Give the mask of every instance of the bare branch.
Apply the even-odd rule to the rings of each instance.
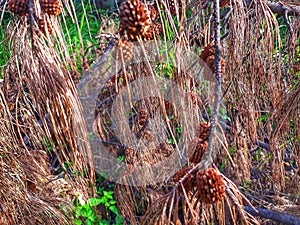
[[[220,13],[219,0],[214,0],[214,17],[215,45],[215,61],[216,71],[215,75],[216,79],[215,94],[215,98],[213,112],[211,120],[211,128],[209,138],[208,146],[203,156],[203,158],[206,162],[204,164],[202,159],[200,163],[199,164],[200,169],[206,169],[205,167],[209,166],[212,162],[213,160],[213,156],[212,154],[216,153],[216,149],[214,149],[214,145],[216,137],[216,133],[218,121],[220,104],[222,96],[221,89],[221,57],[220,36]]]
[[[290,33],[291,37],[295,36],[294,35],[294,32],[289,20],[288,16],[288,12],[289,11],[285,10],[284,15],[283,17],[286,24]]]
[[[245,205],[245,210],[250,214],[254,216],[258,216],[264,218],[270,219],[277,222],[288,225],[300,225],[300,218],[286,213],[279,212],[272,210],[260,208],[256,208],[254,210],[252,207],[246,206]]]
[[[283,17],[287,12],[287,16],[300,16],[300,4],[295,2],[274,2],[266,0],[263,1],[266,3],[266,4],[274,14],[278,14],[278,16]],[[244,0],[244,1],[248,7],[249,6],[252,4],[253,0]]]

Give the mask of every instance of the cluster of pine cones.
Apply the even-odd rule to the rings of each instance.
[[[34,14],[36,22],[39,28],[42,33],[47,34],[45,33],[52,34],[53,32],[53,26],[49,17],[50,16],[58,16],[61,12],[62,8],[61,4],[59,0],[40,0],[39,2],[41,9],[41,13],[39,17],[35,14]],[[9,0],[7,4],[7,9],[13,13],[14,14],[22,17],[23,16],[28,16],[29,14],[29,1],[27,0]]]
[[[22,16],[28,16],[29,8],[29,1],[27,0],[9,0],[7,4],[7,6],[8,10],[17,15]],[[56,16],[60,14],[61,12],[61,5],[59,1],[60,0],[41,0],[39,1],[41,8],[42,12],[47,14],[51,16]]]
[[[222,200],[225,193],[225,185],[222,177],[220,173],[216,169],[210,168],[206,170],[202,171],[194,171],[191,173],[188,172],[193,168],[189,166],[185,166],[174,175],[174,182],[178,183],[177,182],[186,175],[188,175],[182,183],[182,184],[186,192],[193,191],[196,187],[196,190],[203,202],[210,204]],[[197,134],[196,143],[192,156],[188,158],[191,163],[197,164],[200,162],[208,144],[208,138],[210,131],[210,123],[201,122],[197,129]],[[181,192],[183,192],[182,188],[180,185],[177,189]]]
[[[121,36],[126,36],[131,41],[136,41],[139,39],[145,41],[153,40],[156,37],[161,34],[162,30],[161,24],[157,21],[159,14],[156,4],[148,4],[138,0],[126,0],[121,4],[119,16],[120,20],[120,32]],[[172,8],[174,4],[170,4],[170,8]]]
[[[175,174],[174,179],[176,183],[186,175],[187,176],[183,182],[182,181],[182,185],[187,192],[195,190],[201,199],[204,203],[211,204],[222,200],[225,194],[225,184],[222,176],[216,169],[212,168],[205,170],[194,171],[191,173],[188,172],[193,168],[188,166],[185,166]],[[183,192],[182,187],[178,186],[178,191]]]
[[[190,158],[189,156],[189,161],[195,164],[198,164],[201,160],[204,153],[208,145],[208,139],[210,131],[210,124],[205,122],[200,122],[199,126],[197,127],[196,136],[195,145],[192,150],[194,150]]]
[[[162,33],[162,27],[160,23],[155,21],[158,19],[158,10],[154,5],[148,4],[138,0],[125,0],[120,7],[119,20],[120,18],[120,40],[117,46],[117,52],[113,55],[116,55],[118,59],[122,59],[126,62],[131,60],[133,54],[132,49],[131,42],[138,41],[138,40],[145,41],[153,40]]]

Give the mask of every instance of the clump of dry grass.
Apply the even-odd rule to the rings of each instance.
[[[50,36],[52,32],[39,32],[43,29],[35,23],[28,23],[29,14],[14,18],[9,25],[7,32],[11,37],[11,58],[5,67],[4,74],[4,81],[1,87],[1,136],[4,137],[0,140],[1,182],[0,206],[3,214],[3,224],[63,224],[70,223],[72,216],[66,213],[63,208],[69,209],[70,205],[76,196],[82,195],[87,199],[90,192],[88,182],[93,180],[93,169],[88,147],[84,121],[81,112],[81,105],[77,97],[75,87],[71,75],[72,64],[64,41],[58,18],[52,16],[53,13],[57,14],[57,8],[48,18],[53,26],[54,35]],[[63,170],[57,177],[52,169],[58,165]],[[69,7],[73,7],[72,1],[64,1],[64,4],[72,15],[73,14]],[[35,1],[33,13],[37,20],[39,12]]]
[[[1,104],[1,126],[0,131],[2,137],[0,141],[1,167],[1,182],[0,200],[1,210],[1,224],[62,224],[67,222],[68,218],[60,210],[59,206],[63,203],[57,199],[49,197],[48,192],[41,195],[37,195],[37,179],[45,179],[47,174],[47,167],[45,167],[32,158],[26,162],[21,159],[31,154],[30,151],[22,146],[21,141],[17,138],[16,127],[8,107],[4,94],[1,89],[1,96],[0,100]],[[39,180],[39,188],[42,188],[41,180]]]

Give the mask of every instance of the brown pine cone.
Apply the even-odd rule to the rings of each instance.
[[[7,4],[7,9],[13,13],[20,16],[28,16],[29,7],[28,4],[28,0],[9,0]]]
[[[200,162],[205,151],[206,151],[208,144],[208,139],[210,131],[210,123],[200,122],[199,126],[197,127],[196,136],[197,134],[196,145],[194,151],[192,155],[189,159],[189,161],[196,164]]]
[[[150,13],[150,18],[153,22],[157,20],[159,15],[159,13],[157,9],[154,5],[147,5],[148,9]]]
[[[71,77],[72,81],[73,79],[74,84],[78,84],[79,82],[80,77],[81,75],[78,71],[74,70],[70,70],[69,73]]]
[[[41,10],[42,8],[43,12],[48,14],[49,15],[57,16],[58,15],[61,13],[61,5],[59,1],[60,0],[40,0]]]
[[[162,32],[162,27],[160,23],[154,22],[156,23],[151,24],[150,29],[148,29],[148,31],[144,34],[143,39],[143,40],[148,41],[148,40],[152,40],[156,37],[160,35]]]
[[[133,148],[129,147],[127,148],[126,148],[124,153],[125,157],[125,162],[132,165],[136,159],[136,154]]]
[[[140,108],[136,118],[137,122],[138,125],[140,126],[144,126],[146,122],[148,117],[147,113],[145,109],[141,108],[141,110]]]
[[[113,58],[120,61],[124,60],[124,62],[128,62],[132,59],[133,55],[133,49],[131,43],[127,41],[120,39],[115,49],[112,54]]]
[[[221,8],[223,8],[229,5],[230,4],[230,0],[220,0],[220,4],[219,2]]]
[[[151,26],[152,32],[156,35],[154,36],[159,36],[162,32],[162,25],[160,23],[156,22],[152,24]]]
[[[200,141],[199,142],[200,138],[198,138],[198,141],[196,145],[195,149],[192,155],[189,159],[190,162],[197,164],[201,161],[203,155],[207,148],[208,144],[208,142],[207,141],[201,142]]]
[[[194,190],[193,189],[196,185],[196,175],[196,171],[192,173],[188,175],[188,176],[182,183],[184,187],[186,192],[190,191]],[[185,174],[186,174],[193,168],[187,165],[182,168],[175,174],[173,179],[176,184]],[[183,191],[181,185],[178,187],[178,191],[182,193],[183,193]]]
[[[47,35],[47,32],[50,36],[54,31],[54,29],[52,23],[49,18],[48,18],[44,15],[42,15],[42,18],[38,18],[36,19],[37,23],[38,26],[40,30],[43,34]]]
[[[214,45],[215,46],[213,42],[210,43],[206,46],[204,48],[202,52],[201,53],[200,58],[204,61],[206,61],[209,56],[214,55],[215,55],[215,49]]]
[[[135,41],[139,38],[143,38],[150,28],[151,22],[150,16],[150,12],[147,7],[144,3],[138,0],[127,0],[122,3],[122,5],[121,3],[119,16],[120,20],[120,26],[121,34],[122,36],[125,32],[131,41]]]
[[[210,204],[217,202],[223,199],[225,192],[225,185],[222,177],[217,170],[213,168],[210,168],[204,171],[198,171],[196,175],[196,182],[197,190],[199,195],[203,201],[204,202]]]
[[[201,52],[200,59],[202,59],[212,71],[214,74],[216,70],[215,63],[215,46],[213,42],[204,47],[204,50]],[[225,58],[221,58],[221,74],[220,72],[221,78],[225,71],[225,67],[226,63],[224,59]],[[204,74],[208,74],[208,70],[207,72],[205,68],[204,69]]]
[[[201,123],[197,126],[196,130],[196,134],[200,139],[201,137],[201,141],[207,140],[209,135],[210,131],[211,124],[207,122],[199,122]]]

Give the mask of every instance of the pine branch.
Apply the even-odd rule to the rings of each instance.
[[[215,44],[215,64],[216,68],[215,77],[216,82],[215,91],[215,95],[213,113],[211,119],[211,128],[209,138],[208,146],[203,156],[203,160],[199,163],[199,169],[207,169],[211,164],[212,163],[216,153],[217,152],[214,145],[215,143],[217,126],[218,122],[220,104],[222,96],[221,89],[221,58],[220,35],[220,13],[219,0],[214,0],[214,22]]]

